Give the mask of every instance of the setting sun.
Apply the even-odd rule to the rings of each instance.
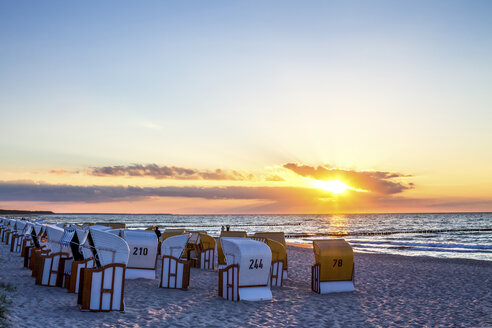
[[[326,180],[328,181],[316,180],[312,179],[311,183],[313,187],[325,190],[331,192],[335,194],[339,194],[344,192],[348,189],[350,189],[350,187],[341,181],[339,180]]]

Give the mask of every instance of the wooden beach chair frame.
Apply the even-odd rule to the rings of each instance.
[[[80,277],[79,292],[77,302],[82,312],[83,311],[100,312],[119,311],[123,312],[125,308],[124,299],[124,290],[126,265],[121,263],[112,263],[99,268],[85,268],[81,270]],[[107,300],[109,294],[109,304],[105,304]],[[104,279],[110,274],[111,279]],[[118,277],[119,283],[115,284]],[[99,284],[97,280],[101,281]],[[117,299],[119,296],[119,303]]]

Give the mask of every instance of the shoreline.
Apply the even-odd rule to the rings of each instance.
[[[360,255],[379,256],[388,256],[393,257],[412,258],[424,260],[435,260],[439,261],[442,260],[446,262],[456,262],[458,263],[463,261],[472,263],[475,262],[480,263],[484,263],[492,265],[492,261],[487,260],[471,259],[465,258],[443,257],[439,257],[419,255],[390,254],[386,253],[379,253],[361,252],[354,249],[354,254]],[[308,249],[312,251],[312,244],[304,244],[298,243],[286,242],[286,245],[291,247],[303,249]]]
[[[231,302],[217,297],[217,271],[191,270],[190,287],[187,291],[158,288],[158,280],[125,280],[125,312],[91,313],[78,311],[77,296],[57,287],[46,287],[35,285],[30,271],[22,267],[22,258],[17,254],[11,253],[3,243],[0,247],[0,282],[9,283],[15,286],[16,290],[8,294],[12,302],[9,314],[11,326],[29,328],[50,326],[71,327],[187,327],[191,326],[258,327],[268,326],[281,327],[307,326],[340,327],[448,326],[481,327],[492,326],[492,262],[462,259],[446,259],[379,254],[355,253],[355,292],[321,295],[311,292],[311,266],[314,262],[313,251],[307,247],[288,245],[289,277],[281,288],[272,288],[273,300],[261,302]]]

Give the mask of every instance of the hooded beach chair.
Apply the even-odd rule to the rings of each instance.
[[[247,234],[246,231],[221,231],[221,233],[216,245],[217,247],[218,265],[219,269],[220,269],[226,266],[226,262],[221,243],[221,238],[226,237],[243,238],[247,238]]]
[[[24,231],[24,236],[22,240],[21,251],[21,257],[25,257],[26,248],[29,247],[33,247],[32,232],[34,226],[33,223],[29,222],[27,222]],[[25,267],[27,267],[26,264]]]
[[[67,288],[69,293],[77,293],[79,288],[80,276],[81,269],[94,267],[94,261],[93,254],[88,245],[87,240],[88,230],[81,229],[80,227],[73,225],[72,226],[65,228],[65,232],[62,238],[61,245],[70,248],[71,254],[71,258],[64,258],[60,259],[60,270],[63,273],[58,276],[57,286]]]
[[[316,263],[312,267],[312,290],[317,293],[323,294],[327,293],[344,292],[354,291],[354,284],[353,280],[354,274],[354,264],[352,247],[343,239],[328,239],[324,240],[317,240],[313,241],[313,249]]]
[[[157,251],[158,243],[157,237],[154,231],[144,230],[120,230],[120,236],[127,242],[130,249],[130,253],[125,276],[126,279],[136,279],[141,278],[154,280],[156,276]]]
[[[43,225],[38,223],[32,223],[31,235],[31,239],[32,245],[24,247],[24,267],[29,268],[32,272],[32,276],[36,278],[37,266],[35,265],[36,259],[41,252],[49,253],[46,243],[42,242],[40,236],[42,232]]]
[[[23,220],[19,220],[16,224],[16,232],[13,234],[11,244],[10,251],[16,253],[20,253],[22,250],[23,241],[26,235],[26,229],[28,226],[27,221]]]
[[[282,286],[283,280],[287,278],[288,274],[287,255],[286,247],[285,236],[283,232],[258,232],[254,234],[254,237],[262,237],[267,238],[267,245],[271,248],[272,254],[272,271],[271,280],[272,286]]]
[[[81,270],[78,303],[82,311],[106,312],[114,310],[117,311],[124,311],[124,289],[125,271],[129,256],[129,247],[126,241],[118,236],[98,229],[90,228],[87,238],[88,243],[94,256],[95,268],[85,268]]]
[[[166,238],[161,244],[162,264],[160,283],[160,288],[183,289],[188,289],[190,273],[190,261],[181,259],[184,250],[190,237],[190,234],[183,234]]]
[[[219,270],[219,296],[229,300],[236,301],[245,300],[249,301],[272,300],[272,295],[270,285],[270,277],[272,253],[269,247],[265,243],[247,238],[233,238],[221,237],[222,247],[227,264],[225,268]]]
[[[40,254],[38,265],[38,270],[36,273],[36,284],[52,287],[56,286],[58,278],[58,275],[63,273],[59,266],[61,258],[70,258],[69,248],[65,247],[60,244],[62,237],[64,233],[64,229],[57,226],[48,225],[46,228],[46,232],[48,240],[48,245],[49,253]]]
[[[215,238],[211,237],[205,232],[193,232],[191,237],[188,243],[189,247],[191,245],[188,255],[188,259],[194,261],[194,267],[201,268],[199,269],[214,270],[215,268],[215,249],[216,243]]]

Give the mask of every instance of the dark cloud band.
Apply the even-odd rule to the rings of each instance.
[[[93,167],[89,172],[90,175],[99,176],[120,176],[143,177],[152,177],[156,179],[194,180],[237,180],[235,181],[251,180],[254,178],[254,174],[241,172],[234,170],[224,170],[220,169],[212,170],[200,170],[188,168],[172,166],[161,166],[154,164],[143,165],[141,164],[135,164],[127,166],[115,166]]]

